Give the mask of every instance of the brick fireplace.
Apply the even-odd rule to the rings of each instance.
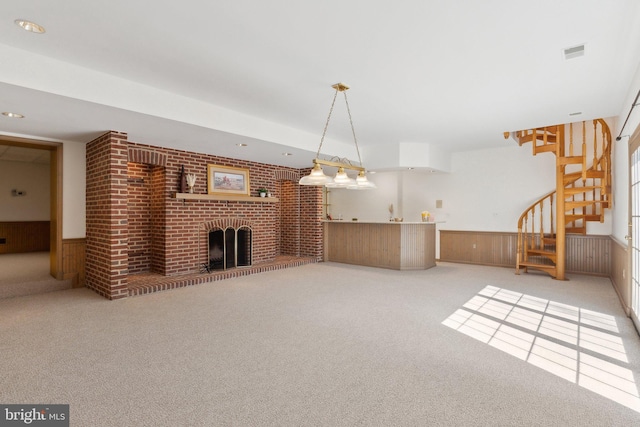
[[[299,177],[308,171],[128,142],[126,133],[110,132],[87,144],[87,213],[86,286],[109,299],[117,299],[129,296],[127,281],[129,274],[153,273],[165,276],[175,276],[198,273],[204,264],[209,262],[209,231],[220,226],[245,227],[251,229],[251,265],[272,262],[279,254],[313,258],[319,261],[322,257],[322,194],[319,188],[296,185]],[[250,174],[251,195],[256,195],[256,188],[265,187],[278,199],[278,203],[266,203],[257,198],[246,201],[216,200],[181,200],[174,197],[179,188],[180,169],[184,164],[185,172],[198,175],[193,193],[207,194],[207,164],[246,168]]]

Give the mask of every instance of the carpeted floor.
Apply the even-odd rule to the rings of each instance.
[[[50,267],[49,252],[28,252],[30,253],[0,254],[0,299],[64,290],[72,288],[72,280],[57,280],[50,275]]]
[[[431,270],[403,272],[330,263],[317,263],[116,301],[107,301],[85,288],[0,300],[0,403],[70,403],[72,426],[495,426],[622,426],[639,425],[640,338],[623,311],[608,279],[576,275],[561,283],[539,274],[516,275],[509,269],[441,263]]]

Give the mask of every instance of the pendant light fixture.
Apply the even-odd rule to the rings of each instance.
[[[343,83],[338,83],[331,86],[336,90],[334,96],[325,125],[318,150],[313,160],[314,166],[310,174],[301,178],[299,182],[300,185],[308,185],[325,186],[331,188],[364,189],[371,189],[376,188],[375,184],[367,180],[365,173],[365,169],[362,165],[359,149],[348,102],[346,92],[350,87]],[[337,96],[338,92],[342,92],[344,96],[359,163],[359,165],[354,165],[347,159],[333,158],[330,160],[319,159],[320,153],[331,117]],[[322,166],[336,167],[338,170],[334,178],[325,175]],[[354,179],[348,176],[345,169],[358,171],[358,177]]]

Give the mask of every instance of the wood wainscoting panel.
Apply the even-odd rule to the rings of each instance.
[[[24,222],[0,222],[0,254],[5,253],[18,253],[48,251],[50,250],[50,221],[26,221]]]
[[[85,260],[86,238],[80,238],[76,239],[63,239],[63,258],[62,262],[63,274],[63,279],[73,279],[73,287],[84,287],[85,283]]]
[[[575,273],[592,274],[602,276],[610,276],[611,268],[611,240],[610,236],[596,235],[582,235],[566,234],[566,272]]]
[[[611,275],[610,275],[614,288],[627,315],[631,315],[631,287],[629,257],[628,251],[626,243],[624,244],[615,239],[611,238]]]
[[[324,260],[328,261],[400,270],[426,269],[435,266],[435,224],[419,223],[389,223],[328,221],[324,223],[325,233]]]
[[[383,268],[400,269],[400,256],[401,242],[400,227],[381,227],[377,224],[366,223],[344,224],[329,224],[331,238],[327,233],[326,238],[327,260],[359,265],[378,266]]]
[[[493,266],[516,267],[517,232],[502,232],[440,230],[440,261],[466,263]],[[566,235],[566,271],[571,273],[590,274],[602,276],[611,276],[611,240],[609,236],[593,235]]]
[[[461,231],[451,230],[440,230],[440,261],[467,263],[494,266],[515,267],[517,237],[517,233],[499,232]]]

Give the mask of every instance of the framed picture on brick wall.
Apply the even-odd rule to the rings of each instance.
[[[250,195],[249,174],[249,169],[208,164],[208,194],[229,194]]]

